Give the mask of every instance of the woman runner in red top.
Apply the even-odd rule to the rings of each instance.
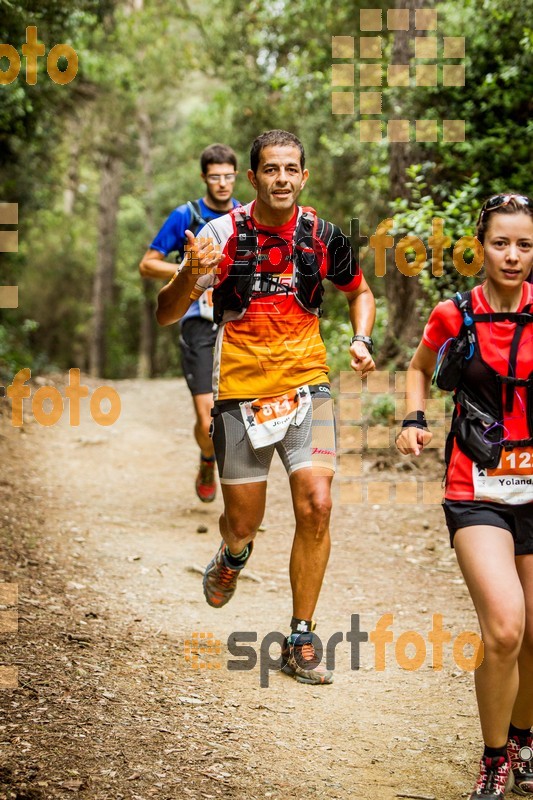
[[[407,380],[407,415],[396,443],[401,453],[418,455],[431,439],[423,414],[435,369],[437,386],[455,390],[456,409],[447,446],[447,468],[444,510],[452,544],[479,619],[484,647],[483,659],[475,674],[476,694],[485,749],[481,760],[479,777],[470,798],[502,798],[513,785],[516,793],[533,796],[533,742],[531,732],[533,721],[533,317],[529,307],[533,302],[533,285],[527,281],[533,264],[533,201],[522,195],[509,194],[492,197],[482,206],[476,234],[484,249],[485,281],[465,296],[439,303],[433,310],[409,368]]]

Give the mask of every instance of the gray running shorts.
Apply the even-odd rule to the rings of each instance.
[[[290,424],[283,439],[277,443],[254,450],[250,443],[238,401],[219,401],[213,410],[212,436],[221,484],[242,484],[266,481],[274,452],[278,452],[288,475],[305,467],[325,468],[335,473],[335,425],[332,400],[328,383],[309,387],[312,397],[312,404],[299,427]]]

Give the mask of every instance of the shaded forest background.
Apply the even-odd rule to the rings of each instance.
[[[238,154],[240,173],[234,194],[244,202],[253,196],[245,175],[250,143],[261,131],[278,127],[294,131],[305,144],[311,177],[302,201],[350,232],[350,219],[359,218],[361,236],[373,234],[379,221],[393,216],[395,240],[411,232],[427,243],[433,216],[442,217],[452,242],[471,233],[482,198],[508,189],[531,194],[533,123],[533,0],[448,0],[438,3],[439,35],[466,37],[466,87],[443,87],[435,87],[383,88],[383,119],[466,119],[465,143],[359,143],[357,116],[331,114],[331,36],[359,36],[359,8],[416,8],[431,5],[421,0],[386,2],[359,0],[209,0],[72,0],[68,4],[53,0],[0,1],[0,40],[21,50],[27,25],[36,25],[47,52],[56,43],[69,43],[79,55],[79,72],[66,86],[56,85],[46,74],[46,58],[40,58],[37,85],[27,85],[23,65],[17,81],[0,87],[0,202],[19,203],[19,253],[0,254],[0,285],[19,285],[19,309],[0,309],[0,378],[9,380],[18,369],[29,366],[35,374],[74,367],[108,378],[179,374],[175,328],[156,331],[152,310],[159,285],[141,281],[137,262],[173,207],[202,194],[198,158],[200,151],[215,140],[231,144]],[[428,262],[418,277],[405,277],[389,262],[386,278],[375,278],[373,252],[363,249],[362,266],[378,300],[377,341],[381,364],[406,364],[431,304],[466,282],[455,270],[448,250],[442,279],[433,278]],[[346,366],[345,350],[350,334],[343,297],[331,291],[327,297],[322,329],[334,370]],[[423,31],[389,32],[383,27],[385,63],[401,63],[399,56],[413,60],[413,37]]]

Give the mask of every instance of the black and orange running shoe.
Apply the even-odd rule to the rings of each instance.
[[[526,742],[522,742],[516,735],[509,738],[507,745],[507,752],[511,762],[511,766],[514,778],[514,787],[513,791],[518,794],[533,797],[533,736],[529,736]]]
[[[296,632],[287,637],[285,646],[282,650],[282,656],[283,660],[282,671],[301,683],[317,685],[324,684],[331,684],[333,680],[333,673],[325,668],[317,654],[314,644],[315,634],[311,632],[300,633]]]
[[[473,792],[470,796],[470,800],[476,800],[481,797],[492,800],[502,800],[505,796],[507,791],[511,790],[513,786],[513,774],[510,760],[502,756],[496,757],[489,757],[483,756],[480,763],[480,773]]]
[[[219,608],[225,605],[231,598],[235,592],[237,580],[240,572],[247,562],[253,548],[253,542],[248,543],[248,558],[238,567],[229,564],[226,556],[227,546],[224,542],[222,542],[217,553],[205,569],[203,580],[203,591],[208,604],[213,607]]]

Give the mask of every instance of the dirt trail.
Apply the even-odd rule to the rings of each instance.
[[[241,580],[233,602],[218,612],[204,604],[200,575],[187,568],[208,563],[218,544],[217,521],[222,501],[204,507],[192,493],[197,454],[192,440],[190,399],[182,380],[115,382],[122,401],[122,417],[107,430],[86,416],[78,429],[61,422],[47,429],[30,420],[21,433],[2,419],[0,494],[3,533],[1,580],[19,583],[19,634],[4,635],[2,663],[19,665],[20,689],[0,691],[0,798],[38,799],[72,797],[113,800],[151,798],[318,798],[390,800],[404,795],[456,800],[472,789],[480,742],[471,674],[455,666],[451,644],[445,644],[443,670],[432,669],[432,648],[427,639],[434,613],[440,613],[454,638],[465,629],[477,630],[473,611],[448,543],[440,508],[340,505],[337,485],[332,530],[332,554],[317,613],[321,639],[349,631],[351,614],[359,614],[361,629],[370,632],[384,613],[392,613],[395,642],[403,631],[417,631],[426,638],[427,656],[418,671],[406,671],[395,662],[395,644],[386,644],[386,670],[376,671],[374,644],[362,642],[360,670],[350,669],[350,644],[338,644],[335,683],[328,687],[306,687],[281,674],[270,673],[268,688],[261,687],[259,666],[249,671],[227,670],[227,638],[232,631],[257,631],[256,653],[268,631],[286,631],[291,612],[288,567],[293,525],[285,474],[277,461],[272,472],[266,515],[249,568],[262,581]],[[219,655],[193,645],[193,664],[187,643],[196,631],[221,642]]]

